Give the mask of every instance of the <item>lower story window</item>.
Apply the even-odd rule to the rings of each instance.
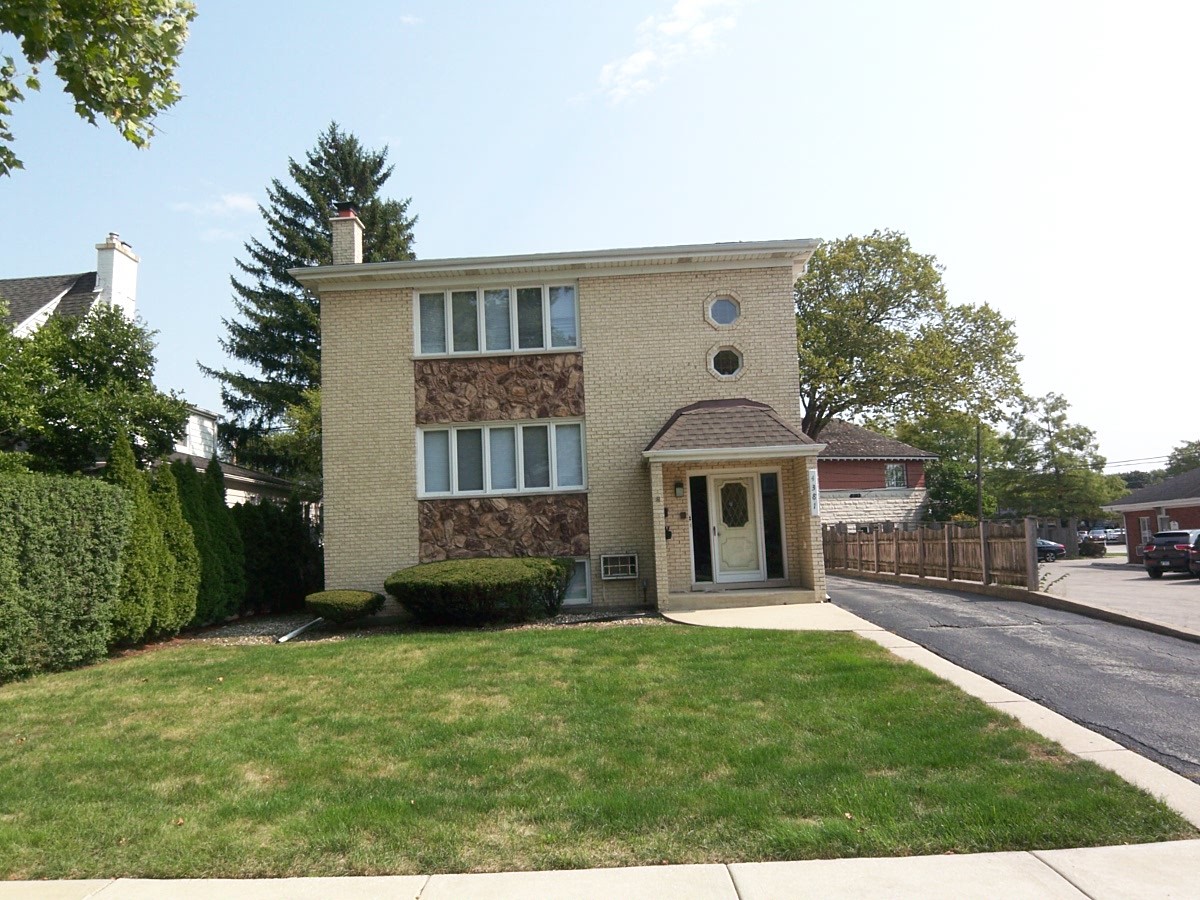
[[[564,597],[564,606],[585,605],[591,602],[590,591],[589,563],[587,559],[575,559],[573,572]]]
[[[584,426],[580,421],[544,420],[526,423],[505,423],[422,429],[418,440],[420,496],[443,496],[506,493],[544,492],[585,488],[586,470]]]

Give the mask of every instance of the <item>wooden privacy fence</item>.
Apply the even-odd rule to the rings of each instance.
[[[923,525],[881,523],[824,525],[823,547],[826,570],[909,576],[1012,586],[1037,590],[1036,520],[1018,522],[983,522],[973,525],[942,523]]]

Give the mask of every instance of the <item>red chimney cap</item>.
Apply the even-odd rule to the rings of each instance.
[[[356,203],[348,201],[335,203],[337,213],[337,217],[357,217],[359,209]]]

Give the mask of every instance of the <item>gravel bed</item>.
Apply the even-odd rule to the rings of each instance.
[[[277,639],[312,621],[312,614],[301,612],[288,614],[249,617],[181,636],[179,639],[225,645],[275,644]],[[606,613],[593,612],[563,613],[550,619],[516,625],[489,626],[482,630],[545,630],[566,627],[587,627],[596,628],[669,625],[658,613]],[[292,639],[289,643],[339,641],[349,638],[424,630],[396,617],[389,617],[379,622],[340,629],[319,625]]]

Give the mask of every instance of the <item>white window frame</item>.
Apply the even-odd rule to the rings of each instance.
[[[577,282],[549,282],[542,284],[520,284],[414,289],[413,298],[413,316],[414,356],[418,358],[452,358],[572,352],[580,350],[580,302]],[[486,350],[485,291],[508,290],[509,297],[510,349]],[[537,288],[541,293],[542,327],[542,345],[534,348],[520,348],[517,315],[517,292]],[[478,341],[476,350],[453,350],[453,293],[466,293],[473,290],[476,296],[477,329]],[[440,293],[443,298],[443,310],[446,350],[425,354],[421,348],[420,296]],[[569,346],[553,347],[550,314],[550,290],[568,286],[574,293],[574,321],[575,343]]]
[[[909,487],[908,478],[907,464],[903,462],[885,462],[885,488],[892,489],[900,489]],[[889,484],[888,472],[895,467],[899,467],[903,475],[904,484],[900,485]]]
[[[584,564],[584,579],[586,590],[586,597],[581,600],[572,600],[564,598],[563,607],[569,607],[573,608],[591,605],[593,601],[591,585],[591,574],[590,559],[586,557],[577,557],[572,559],[575,564]]]
[[[457,423],[422,426],[417,429],[416,442],[416,458],[418,499],[436,499],[440,498],[575,493],[588,491],[588,478],[586,426],[582,418],[556,418],[548,419]],[[464,491],[458,488],[457,433],[463,430],[482,430],[484,489]],[[526,427],[547,427],[550,479],[547,487],[529,487],[525,485],[523,432]],[[517,479],[517,488],[491,489],[491,448],[490,431],[494,429],[515,429],[514,447]],[[425,489],[424,435],[430,432],[448,432],[450,488],[448,492],[430,492]],[[578,426],[580,430],[580,442],[582,485],[558,486],[559,469],[557,455],[556,429],[561,426]]]

